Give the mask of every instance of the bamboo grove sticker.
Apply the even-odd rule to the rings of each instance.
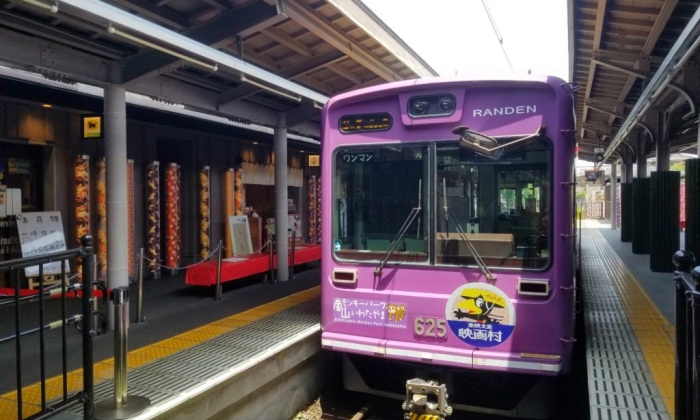
[[[516,321],[514,306],[508,297],[499,289],[494,286],[483,283],[471,283],[460,287],[454,291],[448,300],[446,308],[446,318],[451,331],[464,343],[480,348],[496,346],[506,341],[511,335],[515,327]]]

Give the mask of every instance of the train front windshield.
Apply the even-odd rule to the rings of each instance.
[[[334,156],[335,165],[333,226],[334,258],[343,261],[379,261],[388,256],[388,263],[458,266],[477,266],[464,236],[471,242],[475,251],[489,267],[534,270],[546,269],[550,262],[551,225],[550,221],[551,141],[543,137],[496,159],[488,158],[459,147],[455,142],[440,142],[420,144],[357,146],[338,148]],[[405,232],[399,239],[394,250],[387,256],[391,243],[401,231]]]

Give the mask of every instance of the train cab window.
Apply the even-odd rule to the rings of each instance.
[[[545,139],[539,139],[519,149],[507,153],[497,159],[481,156],[474,152],[446,144],[437,146],[437,187],[435,251],[436,264],[461,265],[475,265],[472,247],[488,267],[506,267],[526,269],[542,269],[548,266],[550,256],[551,226],[549,222],[550,172],[550,142]]]
[[[364,261],[381,261],[386,258],[387,263],[424,263],[428,261],[429,199],[428,146],[379,145],[368,147],[350,147],[338,149],[335,154],[333,194],[333,245],[336,258],[343,260]],[[396,244],[390,246],[396,238]]]

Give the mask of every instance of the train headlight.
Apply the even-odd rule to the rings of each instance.
[[[411,102],[411,114],[414,115],[425,115],[428,110],[428,103],[422,100],[415,100]]]
[[[410,118],[446,117],[452,115],[456,110],[456,99],[453,94],[445,93],[440,94],[426,95],[411,97],[407,103],[407,110]]]
[[[441,97],[438,102],[438,106],[443,113],[449,113],[453,111],[455,106],[455,103],[454,98],[450,97]]]
[[[524,295],[539,296],[549,296],[551,290],[550,288],[550,284],[548,280],[530,279],[519,279],[517,286],[517,290],[518,294]]]

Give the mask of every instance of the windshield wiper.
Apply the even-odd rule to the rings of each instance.
[[[381,276],[382,271],[388,260],[391,254],[395,251],[396,247],[403,236],[418,215],[422,209],[421,203],[422,199],[421,186],[422,188],[422,178],[419,182],[418,206],[413,208],[394,239],[391,243],[385,254],[374,271],[375,275]]]
[[[495,281],[497,277],[491,273],[471,242],[457,221],[456,218],[452,212],[448,207],[447,203],[446,184],[445,179],[443,179],[443,189],[444,207],[443,207],[445,215],[447,221],[453,223],[462,241],[465,242],[485,278],[489,281]]]

